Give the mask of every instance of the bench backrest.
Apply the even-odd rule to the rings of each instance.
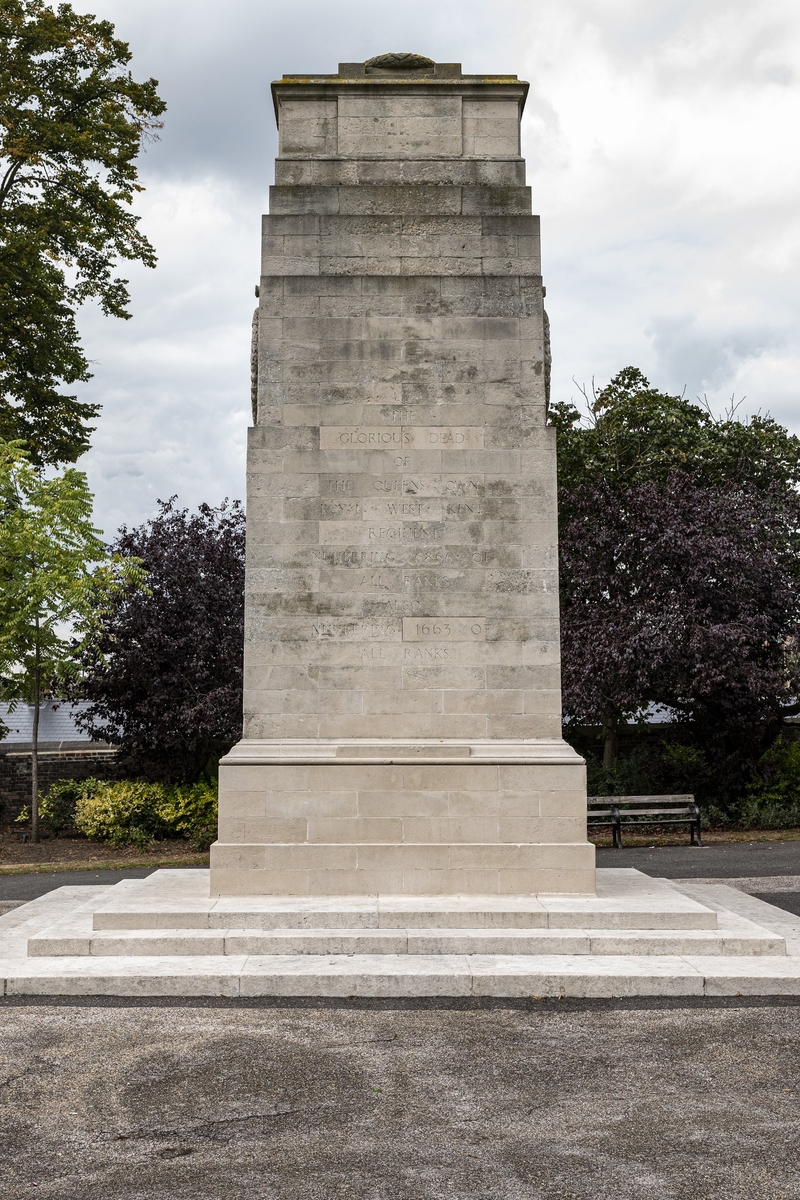
[[[665,808],[678,805],[694,805],[694,795],[689,793],[684,795],[651,795],[629,796],[590,796],[587,801],[589,809],[612,806],[625,809],[631,806],[654,805]]]

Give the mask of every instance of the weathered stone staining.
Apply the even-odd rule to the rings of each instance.
[[[272,86],[281,142],[263,239],[259,294],[257,423],[249,435],[245,736],[221,766],[219,840],[211,850],[212,895],[515,894],[594,891],[594,850],[587,842],[583,761],[561,740],[554,431],[545,425],[545,350],[538,218],[532,216],[518,134],[527,85],[513,76],[462,76],[459,64],[436,64],[417,55],[385,55],[326,76],[286,76]]]

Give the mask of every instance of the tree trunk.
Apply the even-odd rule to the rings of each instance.
[[[604,744],[603,757],[603,767],[607,769],[612,769],[616,764],[618,753],[618,721],[616,716],[606,718],[603,723]]]
[[[39,828],[38,743],[40,708],[40,656],[38,640],[38,618],[37,620],[37,636],[35,654],[34,681],[34,704],[32,737],[31,780],[31,840],[34,844],[39,842]]]

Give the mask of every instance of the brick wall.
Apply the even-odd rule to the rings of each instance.
[[[62,779],[81,779],[91,777],[107,779],[116,777],[116,752],[112,748],[98,748],[71,750],[45,750],[39,752],[39,787],[41,795],[56,781]],[[0,750],[0,826],[11,826],[22,809],[30,800],[31,776],[31,755],[29,750],[16,750]]]

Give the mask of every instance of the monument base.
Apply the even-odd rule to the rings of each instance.
[[[561,739],[501,742],[421,740],[374,741],[348,740],[241,741],[220,763],[219,840],[211,847],[211,895],[507,895],[546,893],[595,894],[594,846],[586,840],[585,762]]]
[[[108,887],[61,887],[0,918],[0,995],[292,997],[459,997],[469,1004],[487,997],[549,997],[800,995],[800,922],[790,914],[731,888],[652,879],[632,869],[599,869],[596,896],[448,897],[210,897],[207,870],[160,870],[145,879],[125,880]]]

